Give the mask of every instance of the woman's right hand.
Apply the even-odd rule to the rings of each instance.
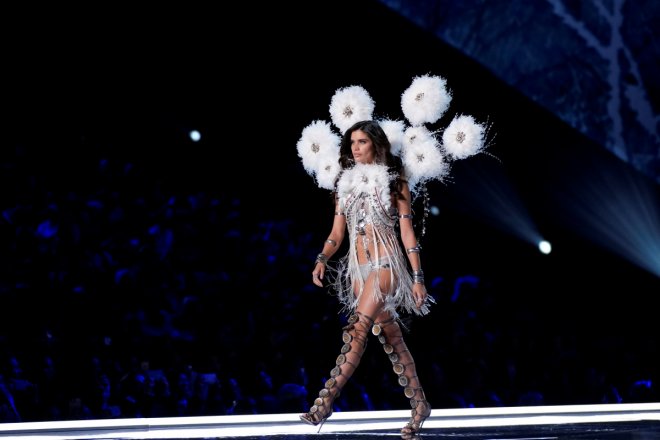
[[[321,263],[317,263],[314,268],[313,273],[312,271],[313,283],[319,287],[323,287],[323,285],[322,281],[324,276],[325,270],[325,265]]]

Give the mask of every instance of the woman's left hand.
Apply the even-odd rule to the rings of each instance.
[[[424,284],[414,283],[413,286],[413,296],[416,305],[418,309],[422,307],[426,300],[427,296],[427,292]]]

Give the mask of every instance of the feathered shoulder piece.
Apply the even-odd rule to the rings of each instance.
[[[424,75],[413,78],[411,85],[401,94],[401,108],[406,121],[385,118],[377,120],[385,132],[392,146],[392,153],[402,159],[405,177],[413,194],[431,180],[442,180],[448,175],[450,163],[455,160],[467,158],[485,149],[487,126],[468,115],[455,115],[451,121],[443,130],[431,131],[426,125],[436,123],[446,113],[452,100],[452,93],[447,87],[446,80],[440,76]],[[333,190],[335,181],[341,169],[338,162],[340,149],[341,135],[335,132],[333,125],[342,134],[356,122],[373,119],[374,101],[363,87],[356,85],[338,89],[332,97],[329,109],[332,123],[318,120],[314,121],[304,128],[297,145],[298,154],[302,161],[304,169],[314,178],[318,186],[325,189]],[[342,178],[353,174],[346,170]],[[350,185],[346,179],[345,185]]]
[[[389,200],[390,192],[390,182],[395,177],[391,175],[385,165],[357,163],[351,168],[344,171],[341,175],[337,183],[338,197],[345,198],[354,193],[362,193],[373,194],[377,192],[382,200]]]

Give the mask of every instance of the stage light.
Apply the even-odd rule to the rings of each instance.
[[[548,254],[551,252],[552,248],[551,244],[549,242],[545,240],[541,240],[538,244],[538,247],[539,249],[542,253],[547,255]]]
[[[189,134],[190,139],[194,142],[198,142],[201,138],[201,133],[197,130],[191,130]]]
[[[553,195],[557,203],[551,210],[555,213],[559,213],[558,219],[577,233],[602,248],[612,252],[654,275],[660,278],[660,201],[657,188],[654,183],[621,161],[613,159],[607,160],[597,160],[589,156],[588,161],[574,160],[573,169],[563,173],[561,179],[549,186],[554,189]]]
[[[499,166],[492,166],[487,169],[474,164],[464,164],[463,171],[471,174],[455,177],[462,182],[457,187],[457,192],[463,201],[457,206],[461,209],[471,211],[478,217],[504,232],[535,247],[543,239],[536,224],[528,210],[525,201],[521,198],[518,190]]]

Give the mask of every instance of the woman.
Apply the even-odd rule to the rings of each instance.
[[[392,154],[390,142],[380,125],[373,121],[360,121],[346,131],[341,141],[339,163],[342,168],[335,185],[335,215],[331,232],[316,260],[312,274],[314,283],[321,288],[326,274],[349,316],[348,325],[343,328],[344,345],[328,380],[308,412],[299,416],[304,422],[314,425],[322,425],[332,413],[333,402],[358,366],[366,345],[366,340],[369,330],[377,336],[394,367],[398,380],[413,407],[411,418],[401,431],[405,437],[417,434],[431,411],[418,378],[413,358],[406,345],[398,319],[400,311],[422,315],[429,313],[429,306],[433,301],[426,291],[420,257],[420,250],[413,226],[410,189],[404,178],[401,159]],[[341,245],[347,231],[349,238],[349,251],[339,260],[336,268],[328,268],[327,263]],[[400,230],[400,242],[396,232]]]

